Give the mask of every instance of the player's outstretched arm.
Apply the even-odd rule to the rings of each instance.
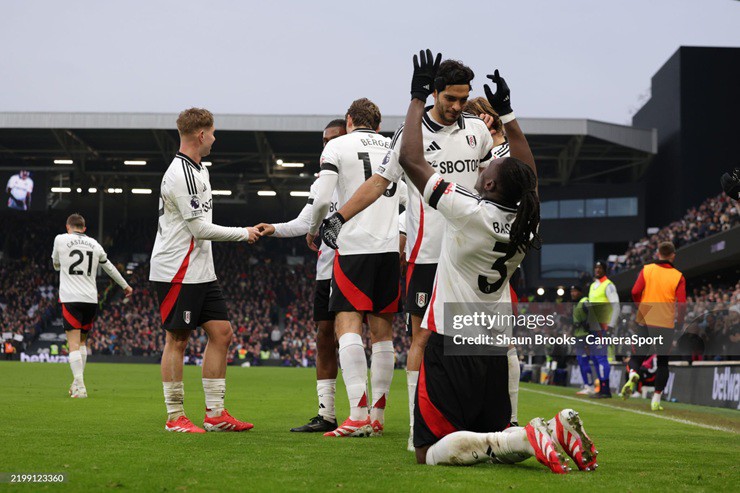
[[[510,90],[504,78],[499,75],[499,71],[495,70],[493,75],[486,75],[496,86],[496,93],[493,92],[488,84],[484,84],[484,90],[487,98],[492,107],[499,116],[504,126],[509,141],[511,157],[517,158],[530,166],[537,176],[535,161],[527,140],[517,121],[511,106],[510,94]]]
[[[100,265],[107,275],[122,288],[126,294],[127,298],[133,290],[112,262],[107,260],[105,253],[102,253],[100,260]]]
[[[428,96],[432,93],[437,70],[441,61],[441,54],[437,54],[436,59],[432,60],[432,54],[429,49],[413,56],[414,68],[411,91],[412,99],[407,112],[404,128],[404,135],[401,145],[399,156],[399,161],[406,174],[418,190],[424,190],[427,182],[434,172],[433,168],[429,165],[424,156],[423,139],[421,125],[425,102]]]
[[[318,234],[322,222],[329,211],[331,204],[331,199],[338,180],[338,173],[326,170],[322,170],[316,182],[316,194],[311,212],[310,222],[308,232],[314,236]]]
[[[297,217],[288,222],[272,224],[266,223],[257,224],[255,228],[261,232],[262,236],[273,236],[279,238],[289,238],[302,236],[306,235],[309,231],[313,205],[313,199],[311,199],[303,208]]]
[[[200,217],[186,221],[189,232],[198,240],[225,241],[246,241],[249,243],[255,243],[263,234],[254,227],[226,227],[210,223],[208,223],[203,217]]]

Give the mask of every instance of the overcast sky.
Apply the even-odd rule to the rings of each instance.
[[[0,111],[177,112],[189,106],[204,106],[217,113],[252,114],[342,114],[354,98],[370,97],[386,115],[404,115],[409,97],[412,54],[423,47],[442,52],[445,57],[460,59],[476,71],[472,96],[481,95],[485,75],[498,67],[511,86],[513,109],[522,117],[580,117],[626,124],[649,92],[651,77],[680,45],[740,47],[740,2],[733,0],[606,0],[372,1],[309,1],[155,0],[83,1],[1,0],[0,34],[3,89],[0,93]]]

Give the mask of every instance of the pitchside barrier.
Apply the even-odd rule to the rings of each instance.
[[[92,354],[87,357],[87,362],[102,363],[127,363],[150,364],[159,364],[161,360],[160,356],[137,356]],[[28,354],[22,351],[19,355],[14,353],[11,360],[33,363],[69,363],[68,355],[53,355],[47,350],[43,350],[35,354]],[[285,366],[283,361],[271,359],[265,360],[260,360],[258,365],[253,365],[244,360],[239,359],[235,359],[228,365],[237,366],[265,366],[274,367]],[[196,357],[185,356],[184,364],[198,366],[202,365],[202,358]]]
[[[689,366],[686,362],[670,362],[669,379],[663,395],[663,400],[715,407],[720,407],[734,409],[740,409],[740,361],[716,362],[698,361]],[[612,366],[610,378],[610,387],[614,393],[618,392],[625,381],[625,365],[617,364]],[[570,364],[567,369],[568,375],[567,380],[570,387],[579,387],[583,384],[578,365]],[[646,398],[652,393],[653,388],[647,388]]]

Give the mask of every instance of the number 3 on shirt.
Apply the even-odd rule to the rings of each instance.
[[[484,293],[489,294],[499,290],[504,283],[507,277],[507,273],[506,262],[516,254],[516,250],[509,252],[508,249],[508,244],[499,242],[494,242],[493,252],[501,253],[505,254],[500,257],[492,264],[491,269],[496,272],[498,272],[500,276],[498,280],[489,284],[487,276],[481,274],[478,278],[478,288]]]

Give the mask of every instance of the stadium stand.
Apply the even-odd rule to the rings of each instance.
[[[312,301],[316,259],[300,238],[292,241],[267,239],[252,247],[245,244],[220,244],[215,249],[214,262],[229,303],[229,311],[235,334],[228,360],[233,364],[296,366],[315,366],[316,348]],[[31,348],[55,318],[59,318],[60,309],[56,299],[59,280],[48,258],[51,241],[64,221],[55,216],[30,222],[25,218],[3,220],[3,232],[8,233],[22,226],[27,236],[4,234],[7,243],[4,251],[15,253],[0,260],[2,290],[0,296],[0,320],[5,329],[24,336],[24,348]],[[100,311],[89,343],[93,354],[107,355],[159,357],[164,344],[164,334],[160,326],[157,300],[148,280],[148,264],[143,263],[126,274],[135,291],[131,299],[124,299],[108,278],[100,278]],[[149,226],[138,221],[117,225],[114,232],[104,242],[111,258],[122,268],[137,253],[151,250],[153,235]],[[402,316],[397,316],[395,342],[397,366],[404,368],[409,341],[402,324]],[[186,355],[194,363],[202,357],[207,340],[202,332],[193,333]],[[271,336],[276,329],[276,340]]]
[[[611,273],[614,274],[634,267],[638,267],[653,259],[659,243],[665,241],[672,241],[678,249],[718,233],[727,231],[740,224],[740,213],[736,203],[723,193],[705,200],[700,206],[689,209],[682,218],[662,228],[658,232],[630,245],[629,249],[622,255],[615,258],[610,264]]]

